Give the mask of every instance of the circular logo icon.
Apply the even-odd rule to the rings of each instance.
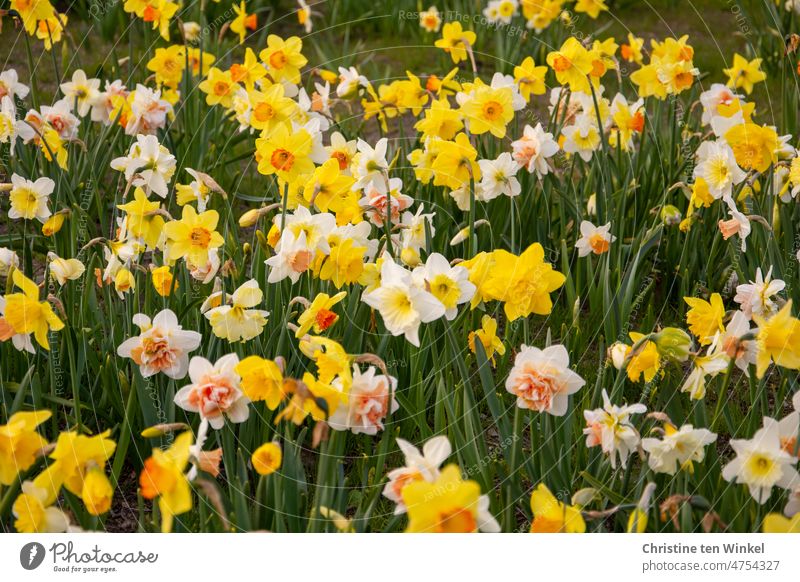
[[[20,562],[23,568],[27,570],[33,570],[41,565],[45,557],[46,552],[44,546],[37,542],[30,542],[23,546],[20,552]]]

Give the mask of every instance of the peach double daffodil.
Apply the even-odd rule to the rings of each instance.
[[[167,248],[168,260],[173,261],[183,258],[192,266],[205,266],[209,259],[209,251],[220,247],[225,243],[222,235],[216,231],[219,218],[217,211],[211,210],[198,214],[192,206],[186,204],[183,208],[181,220],[172,220],[163,227],[167,238]]]
[[[17,334],[28,335],[32,333],[40,346],[49,351],[48,331],[60,331],[65,325],[54,312],[50,304],[46,301],[39,301],[39,288],[35,283],[23,275],[21,271],[15,269],[11,277],[15,286],[23,291],[5,295],[5,309],[3,318],[0,318],[0,338],[7,339]]]
[[[154,449],[151,457],[146,460],[139,480],[142,496],[150,500],[157,498],[161,517],[161,529],[164,534],[172,530],[174,516],[190,511],[193,505],[190,485],[185,472],[188,465],[193,438],[192,433],[188,431],[176,437],[170,448],[166,450]]]

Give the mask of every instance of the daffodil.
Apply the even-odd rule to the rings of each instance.
[[[156,48],[155,55],[147,62],[147,69],[155,73],[156,82],[174,88],[178,86],[182,78],[186,62],[185,53],[185,48],[179,45],[172,45],[166,48]]]
[[[43,223],[52,215],[48,207],[48,200],[55,187],[55,183],[52,179],[45,177],[38,178],[35,182],[24,178],[16,174],[12,174],[11,179],[12,186],[9,194],[10,208],[7,216],[12,219],[17,219],[21,218],[27,220],[36,219]]]
[[[684,301],[690,306],[686,316],[686,319],[690,329],[698,338],[701,345],[708,345],[713,341],[714,335],[718,332],[724,331],[724,326],[722,321],[725,314],[725,309],[721,296],[717,293],[713,293],[710,297],[710,302],[700,298],[690,297],[684,297]]]
[[[767,319],[754,314],[754,320],[758,327],[758,332],[756,337],[757,353],[757,377],[761,379],[772,361],[779,366],[790,369],[800,369],[800,321],[791,315],[792,300],[789,300],[775,315]]]
[[[39,487],[31,481],[25,481],[22,485],[22,493],[16,498],[12,507],[12,512],[15,518],[14,527],[18,533],[58,533],[66,531],[69,525],[69,520],[66,514],[56,507],[52,506],[54,499],[49,498],[46,490]]]
[[[300,69],[307,64],[307,59],[302,54],[302,42],[300,38],[295,36],[290,37],[285,40],[276,35],[270,34],[267,39],[267,47],[260,52],[259,57],[267,66],[270,75],[275,82],[286,81],[297,85],[300,81]]]
[[[411,533],[474,533],[478,531],[478,503],[480,495],[480,486],[474,481],[469,480],[465,481],[461,478],[461,472],[457,465],[448,465],[441,472],[435,482],[415,481],[405,486],[402,491],[402,498],[408,512],[409,520],[406,532]]]
[[[9,417],[7,424],[0,426],[0,485],[8,486],[12,484],[19,473],[27,470],[34,464],[37,458],[47,444],[47,440],[36,431],[37,427],[49,419],[52,414],[48,409],[30,412],[16,412]]]
[[[39,302],[39,288],[35,283],[23,275],[21,271],[15,269],[11,277],[15,285],[23,292],[12,293],[5,296],[5,310],[3,319],[8,324],[15,334],[28,335],[32,333],[41,347],[49,351],[48,331],[59,331],[64,327],[64,323],[57,316],[47,301]]]
[[[199,214],[191,206],[187,205],[183,207],[181,220],[172,220],[164,226],[164,232],[167,238],[167,255],[171,261],[185,258],[190,265],[201,266],[208,262],[210,251],[223,245],[224,239],[216,230],[219,218],[218,213],[212,209]]]
[[[585,533],[586,525],[579,507],[567,504],[557,499],[545,484],[540,483],[532,493],[530,502],[533,518],[530,529],[531,533]]]
[[[265,175],[276,175],[287,183],[293,183],[301,176],[308,176],[314,172],[314,164],[310,157],[313,144],[313,137],[304,129],[290,131],[286,124],[281,123],[276,125],[271,133],[264,135],[256,140],[256,156],[258,163],[258,171]]]
[[[476,354],[476,340],[481,342],[486,358],[495,366],[495,354],[502,356],[506,353],[506,349],[501,338],[497,334],[497,321],[492,317],[488,315],[483,315],[481,321],[481,328],[470,332],[468,336],[468,345],[471,352]]]
[[[766,79],[766,74],[761,69],[762,58],[756,58],[750,61],[737,53],[734,54],[732,66],[722,70],[728,78],[728,87],[744,90],[746,94],[750,95],[753,91],[754,85]]]
[[[505,137],[507,124],[514,118],[513,99],[513,94],[510,88],[505,87],[496,89],[491,87],[479,87],[461,108],[462,116],[468,125],[471,133],[478,135],[489,132],[496,137],[501,139]]]
[[[512,321],[520,317],[526,317],[532,313],[543,315],[549,314],[552,309],[551,293],[561,287],[567,278],[561,273],[554,270],[551,264],[544,261],[544,248],[538,243],[533,243],[519,257],[502,249],[494,252],[487,280],[482,282],[483,292],[492,299],[503,302],[506,316]]]
[[[460,22],[457,21],[444,24],[442,31],[442,38],[435,41],[435,46],[442,49],[449,54],[455,64],[467,59],[468,51],[471,51],[476,41],[476,35],[473,31],[463,30]]]
[[[260,304],[263,298],[263,293],[255,280],[251,279],[240,286],[229,298],[230,303],[215,307],[205,312],[205,317],[209,320],[214,334],[219,338],[226,339],[230,342],[245,341],[252,339],[261,333],[267,322],[268,310],[252,309]]]
[[[514,68],[514,78],[519,87],[520,93],[529,103],[532,95],[543,95],[546,91],[545,78],[547,70],[547,66],[536,66],[532,57],[529,56],[524,59],[520,65]]]
[[[280,468],[282,460],[282,452],[280,447],[277,443],[269,442],[263,444],[254,451],[251,457],[251,462],[256,472],[260,475],[264,476],[272,474]]]
[[[197,86],[201,91],[206,94],[206,103],[211,106],[216,105],[220,105],[227,108],[231,106],[233,97],[236,92],[239,85],[233,81],[230,71],[223,71],[215,67],[211,67],[206,78]]]
[[[55,16],[55,11],[49,0],[11,0],[10,5],[10,9],[16,11],[19,15],[26,32],[30,35],[34,34],[36,27],[38,21],[50,19]]]
[[[137,187],[134,191],[133,200],[125,204],[116,206],[126,213],[128,232],[133,236],[141,239],[149,248],[153,249],[157,247],[161,238],[164,229],[165,221],[163,217],[158,211],[161,205],[155,201],[150,201],[142,188]]]
[[[550,52],[547,56],[547,63],[553,70],[559,83],[563,85],[568,85],[573,92],[590,92],[588,75],[592,70],[592,64],[590,54],[575,37],[570,37],[563,44],[559,50]]]
[[[575,13],[584,13],[593,19],[597,19],[602,11],[608,11],[609,9],[607,4],[605,4],[604,0],[578,0],[574,7]]]
[[[249,356],[237,364],[235,370],[241,377],[241,388],[245,395],[253,402],[264,401],[270,410],[275,410],[287,395],[283,390],[284,379],[280,368],[274,361],[255,356]]]
[[[247,30],[255,31],[257,27],[257,15],[254,13],[248,14],[246,7],[246,2],[243,0],[237,5],[235,2],[232,6],[233,11],[236,16],[231,22],[229,27],[231,31],[239,36],[239,44],[243,43],[247,34]]]
[[[165,451],[160,449],[154,449],[151,456],[145,462],[139,480],[141,493],[144,498],[151,500],[158,498],[158,503],[161,516],[161,531],[167,533],[171,531],[174,517],[191,510],[193,505],[190,485],[185,473],[190,457],[190,448],[193,440],[191,432],[186,432],[176,437],[170,448]]]

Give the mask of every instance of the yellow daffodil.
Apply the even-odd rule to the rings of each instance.
[[[23,291],[19,293],[13,293],[5,296],[5,311],[4,320],[16,334],[22,334],[27,335],[33,333],[37,343],[46,350],[49,350],[48,331],[60,331],[65,325],[56,315],[47,301],[39,302],[39,288],[35,283],[23,275],[21,271],[14,270],[12,277],[15,286]]]
[[[643,375],[644,380],[647,384],[652,381],[661,369],[661,358],[656,343],[649,340],[642,341],[645,337],[642,333],[630,332],[629,335],[635,346],[638,344],[634,352],[630,355],[626,370],[629,379],[634,382],[638,382]],[[630,351],[626,349],[626,355]]]
[[[752,93],[754,85],[766,79],[766,74],[761,69],[762,58],[756,58],[749,62],[745,57],[736,53],[733,58],[733,62],[731,67],[723,70],[724,74],[728,77],[728,86],[737,89],[743,89],[747,95]]]
[[[157,497],[161,516],[161,527],[163,533],[171,532],[174,516],[191,510],[192,504],[191,488],[184,472],[188,464],[192,442],[192,433],[187,431],[176,437],[172,445],[168,450],[154,449],[151,457],[146,460],[139,481],[142,497],[151,500]]]
[[[230,72],[232,80],[236,83],[242,84],[249,91],[253,90],[257,82],[264,78],[267,74],[265,67],[258,61],[254,52],[251,48],[247,47],[245,51],[245,58],[243,63],[235,63],[231,65]]]
[[[314,164],[310,158],[313,141],[309,133],[304,129],[290,131],[285,124],[279,124],[271,134],[262,136],[256,140],[256,158],[258,162],[258,170],[261,174],[268,175],[275,174],[286,182],[291,183],[297,180],[299,176],[312,174],[314,170]]]
[[[18,533],[58,533],[66,531],[69,521],[66,515],[60,510],[52,505],[55,499],[48,498],[47,492],[30,481],[22,483],[22,492],[16,499],[12,507],[12,512],[15,518],[14,527]]]
[[[51,19],[55,17],[55,11],[49,0],[10,0],[10,9],[16,11],[19,15],[22,21],[23,26],[29,35],[34,35],[38,21]]]
[[[520,93],[529,103],[532,95],[541,95],[545,94],[546,90],[545,78],[547,70],[547,66],[536,66],[532,57],[529,56],[524,59],[520,65],[514,68],[514,79],[518,85]]]
[[[440,99],[432,102],[430,107],[426,109],[424,118],[419,120],[415,125],[415,129],[421,133],[423,138],[434,137],[444,140],[451,140],[463,127],[462,116],[462,112],[451,108],[448,99]]]
[[[161,215],[157,213],[160,207],[160,201],[150,201],[142,188],[137,187],[134,191],[133,200],[117,207],[126,213],[128,232],[135,237],[143,240],[149,249],[156,248],[164,229],[165,221]]]
[[[506,349],[502,341],[497,335],[497,321],[489,315],[483,315],[481,322],[481,329],[470,332],[468,338],[468,345],[471,352],[476,353],[475,343],[476,337],[481,343],[487,358],[494,366],[495,362],[495,354],[505,355]]]
[[[275,410],[287,394],[283,390],[284,379],[281,370],[274,361],[255,356],[250,356],[237,363],[235,370],[241,377],[241,389],[252,402],[263,401],[270,410]]]
[[[162,297],[168,297],[172,291],[174,278],[170,270],[169,266],[163,265],[152,270],[151,275],[153,285],[157,293]],[[179,283],[175,282],[174,288],[177,291]]]
[[[435,41],[435,46],[442,49],[449,54],[455,64],[467,59],[467,52],[476,42],[476,35],[473,31],[463,30],[459,21],[444,24],[442,31],[442,38]]]
[[[792,518],[788,518],[778,513],[770,513],[764,518],[763,525],[763,533],[800,533],[800,514],[795,514]]]
[[[223,107],[229,108],[232,104],[232,98],[239,86],[233,80],[230,71],[223,71],[215,67],[211,67],[206,78],[197,87],[206,94],[206,103],[211,106],[219,104]]]
[[[475,92],[474,96],[467,101],[461,108],[463,119],[468,123],[470,132],[477,135],[489,132],[496,137],[501,139],[505,137],[507,124],[514,118],[514,112],[512,104],[513,96],[512,89],[505,87],[496,89],[491,87],[480,87]]]
[[[531,495],[530,503],[533,514],[533,518],[530,529],[531,533],[585,533],[586,525],[579,508],[560,501],[555,497],[546,485],[540,483]]]
[[[174,261],[184,257],[192,266],[202,267],[207,264],[210,250],[223,246],[224,240],[216,230],[219,218],[218,212],[211,210],[198,214],[192,206],[186,205],[183,209],[181,220],[173,220],[165,225],[163,230],[166,235],[169,261]]]
[[[593,67],[590,53],[581,44],[575,37],[570,37],[563,44],[559,50],[550,52],[547,56],[547,63],[553,70],[559,83],[565,86],[569,86],[572,91],[590,92],[588,76]]]
[[[759,329],[756,339],[758,348],[756,365],[758,379],[762,378],[772,361],[779,366],[790,369],[800,369],[800,321],[791,315],[792,302],[790,299],[778,313],[767,319],[754,314],[754,320]]]
[[[701,345],[707,345],[712,342],[716,333],[725,330],[722,320],[725,314],[725,308],[721,297],[719,293],[713,293],[708,302],[701,298],[689,297],[684,297],[684,301],[690,306],[686,316],[687,322],[692,333],[697,336]]]
[[[575,12],[587,14],[591,19],[597,19],[602,11],[608,11],[609,9],[603,0],[578,0],[574,7]]]
[[[478,531],[478,508],[480,493],[480,487],[476,481],[462,480],[460,468],[456,465],[452,464],[443,468],[437,479],[433,482],[421,480],[408,483],[402,490],[402,500],[407,508],[409,519],[406,533],[473,533]]]
[[[442,141],[437,144],[438,153],[431,166],[434,177],[434,184],[438,186],[446,186],[454,191],[470,183],[470,177],[477,183],[481,176],[480,167],[477,162],[477,150],[473,147],[465,133],[459,133],[453,141]]]
[[[288,124],[296,112],[297,106],[294,101],[284,96],[284,88],[282,84],[277,83],[270,86],[263,91],[251,90],[248,95],[252,109],[250,117],[250,124],[254,129],[261,130],[263,135],[269,135],[279,124]]]
[[[55,14],[51,17],[37,21],[36,33],[36,37],[43,41],[46,50],[51,50],[53,45],[61,41],[64,28],[67,24],[68,20],[67,14],[63,14],[53,13]]]
[[[737,164],[746,171],[753,170],[763,174],[773,163],[777,162],[777,153],[780,147],[778,135],[773,128],[750,123],[744,123],[735,125],[725,133],[724,138],[733,151]]]
[[[308,61],[302,54],[302,42],[300,38],[293,36],[284,40],[276,35],[269,35],[267,39],[267,47],[260,52],[259,57],[267,65],[270,76],[276,83],[284,80],[297,85],[300,81],[300,69],[306,65]]]
[[[319,334],[327,330],[335,324],[339,317],[336,313],[332,311],[333,306],[340,302],[346,296],[346,292],[343,291],[336,294],[332,297],[325,293],[321,293],[317,294],[312,302],[298,318],[299,326],[295,334],[296,338],[301,338],[313,329],[315,334]]]
[[[237,6],[234,2],[232,6],[235,16],[229,27],[231,31],[239,36],[239,44],[243,44],[248,30],[255,31],[257,27],[257,17],[256,13],[248,14],[246,8],[246,2],[243,0]]]
[[[156,48],[154,57],[147,62],[147,69],[155,73],[155,79],[158,84],[162,84],[175,89],[179,84],[182,78],[186,61],[184,47],[177,45],[173,45],[166,48]]]
[[[258,474],[263,476],[272,474],[280,468],[282,460],[282,452],[279,445],[272,442],[264,443],[254,451],[252,455],[251,460],[254,469]]]
[[[37,431],[37,427],[49,419],[52,414],[49,410],[28,412],[19,412],[12,414],[6,425],[0,425],[0,485],[8,486],[12,484],[20,472],[25,471],[33,465],[38,455],[47,442]]]
[[[503,250],[494,251],[488,281],[483,283],[483,290],[493,299],[503,302],[506,316],[512,321],[520,317],[526,317],[531,314],[548,315],[552,309],[552,301],[549,294],[562,286],[567,278],[561,273],[554,270],[551,264],[544,261],[544,251],[540,243],[533,243],[519,257]]]

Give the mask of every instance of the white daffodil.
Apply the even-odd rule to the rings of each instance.
[[[584,257],[592,253],[596,255],[600,255],[608,251],[612,242],[616,241],[616,237],[610,234],[611,222],[599,227],[588,221],[585,220],[580,223],[580,230],[581,236],[576,242],[575,246],[578,250],[579,257]]]
[[[429,291],[446,309],[445,314],[446,320],[453,320],[457,314],[457,306],[470,301],[475,294],[476,288],[474,284],[469,281],[469,273],[466,268],[458,266],[451,266],[445,257],[438,253],[431,253],[428,257],[424,266],[420,266],[413,270],[413,275],[418,285]]]
[[[62,286],[69,280],[76,280],[82,276],[85,271],[85,267],[82,262],[75,258],[65,259],[58,257],[54,252],[49,252],[48,255],[50,275],[55,280]]]
[[[583,411],[587,426],[583,431],[586,436],[586,443],[587,447],[601,446],[602,451],[609,456],[612,468],[616,468],[616,460],[619,455],[621,467],[625,468],[630,454],[640,442],[640,434],[632,424],[630,418],[632,414],[640,414],[646,412],[646,405],[639,404],[619,406],[612,404],[605,389],[602,392],[604,404],[602,408]]]
[[[680,469],[691,470],[692,462],[703,462],[705,455],[705,447],[716,440],[717,435],[706,429],[696,429],[690,424],[685,425],[678,429],[671,424],[667,423],[664,428],[664,435],[662,439],[652,438],[645,438],[641,440],[642,448],[649,454],[648,463],[653,472],[673,475]]]
[[[771,279],[772,267],[770,267],[765,278],[759,266],[756,272],[756,279],[746,284],[737,285],[734,301],[740,304],[741,311],[750,319],[755,315],[768,319],[777,312],[779,305],[771,298],[783,290],[786,285],[782,279]]]
[[[168,191],[168,184],[174,174],[176,166],[176,160],[166,147],[159,144],[157,137],[153,135],[140,135],[130,148],[128,155],[111,160],[111,168],[123,172],[127,181],[133,185],[144,189],[146,194],[153,192],[162,198],[166,198]]]
[[[547,160],[552,157],[559,151],[559,147],[552,134],[544,130],[539,122],[535,127],[525,126],[522,137],[512,143],[514,161],[522,167],[526,168],[529,173],[536,173],[540,178],[548,174],[550,170]]]
[[[481,171],[481,188],[483,192],[482,200],[491,200],[501,195],[505,195],[509,197],[514,197],[519,195],[521,191],[521,185],[515,176],[520,166],[515,162],[510,153],[504,151],[496,160],[478,160]]]
[[[250,340],[260,334],[267,322],[269,311],[254,309],[263,300],[263,293],[256,280],[252,279],[243,284],[231,295],[226,296],[230,304],[220,305],[207,310],[204,314],[211,324],[213,332],[217,337],[233,342]]]
[[[773,487],[792,489],[800,484],[800,477],[794,466],[798,459],[787,453],[781,446],[779,422],[770,418],[764,418],[764,425],[750,440],[738,439],[731,440],[730,444],[736,454],[735,458],[721,469],[724,480],[746,485],[755,501],[760,504],[767,503]]]
[[[393,336],[404,335],[412,345],[419,347],[419,327],[421,323],[427,323],[442,317],[446,310],[445,306],[429,292],[413,283],[412,274],[394,262],[391,257],[385,256],[381,268],[381,285],[373,291],[364,293],[363,301],[380,313],[387,329]]]

